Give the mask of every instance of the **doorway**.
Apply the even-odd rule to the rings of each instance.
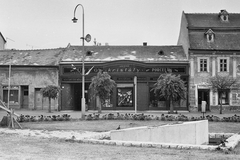
[[[209,111],[209,107],[210,103],[209,96],[210,90],[208,89],[199,89],[198,92],[198,111],[201,111],[201,107],[202,101],[206,101],[206,111]]]
[[[65,83],[63,84],[62,85],[62,98],[61,102],[62,106],[62,110],[72,110],[81,111],[81,107],[82,91],[82,83]],[[86,108],[87,108],[89,100],[88,88],[89,88],[90,83],[85,83],[85,96]]]
[[[29,91],[28,86],[21,86],[21,108],[27,109],[28,108],[29,100]]]

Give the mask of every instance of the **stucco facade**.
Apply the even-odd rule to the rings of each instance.
[[[59,86],[59,67],[58,65],[62,55],[64,49],[47,49],[43,50],[4,50],[0,51],[0,98],[7,105],[12,108],[17,109],[48,109],[48,98],[43,98],[40,92],[40,89],[45,87],[51,85]],[[52,105],[52,109],[58,110],[58,99],[51,101]]]
[[[19,109],[47,109],[48,106],[47,99],[43,99],[43,101],[41,96],[39,93],[40,89],[45,87],[48,85],[58,85],[58,68],[42,67],[18,67],[13,66],[11,69],[10,83],[12,87],[11,90],[12,91],[16,90],[18,92],[12,93],[10,91],[10,96],[17,96],[17,100],[14,97],[12,101],[10,97],[10,107],[12,108]],[[4,100],[6,95],[7,97],[9,78],[9,67],[3,67],[5,68],[0,68],[0,81],[2,85],[0,98]],[[56,100],[52,102],[53,108],[57,108],[58,106],[58,101]],[[39,99],[42,103],[43,102],[43,104],[39,104]]]
[[[179,45],[183,45],[187,52],[190,65],[189,92],[189,102],[192,110],[200,110],[202,101],[207,101],[207,110],[218,109],[219,101],[219,92],[214,92],[208,84],[209,78],[218,75],[223,75],[232,77],[237,79],[238,83],[240,83],[240,46],[239,42],[240,32],[240,14],[233,14],[229,13],[225,10],[222,10],[218,13],[199,13],[183,13],[182,16],[181,26],[178,43]],[[223,104],[224,109],[237,109],[240,105],[240,99],[238,99],[239,89],[234,84],[229,90],[224,91]]]

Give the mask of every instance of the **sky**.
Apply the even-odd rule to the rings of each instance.
[[[85,45],[94,45],[94,38],[96,42],[102,45],[108,44],[109,45],[142,45],[144,41],[149,45],[176,45],[179,34],[182,12],[189,13],[219,13],[220,9],[225,9],[230,13],[239,13],[240,0],[0,0],[0,31],[7,41],[6,49],[46,49],[67,47],[68,44],[75,45],[82,45],[80,38],[82,35],[82,28],[83,22],[82,18],[83,12],[82,8],[79,6],[76,11],[77,23],[73,23],[72,20],[74,13],[74,8],[79,4],[84,5],[84,32],[91,35],[92,39],[89,43],[85,42]]]

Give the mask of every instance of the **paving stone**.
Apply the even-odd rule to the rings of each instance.
[[[115,141],[117,146],[124,146],[124,143],[121,141]]]
[[[171,148],[177,149],[179,145],[177,144],[171,144],[170,147]]]
[[[140,142],[134,142],[133,141],[132,146],[137,147],[142,147],[142,143]]]
[[[162,144],[162,146],[161,144],[162,148],[170,148],[170,145],[168,144]]]
[[[109,141],[108,144],[111,145],[116,145],[116,142],[112,141]]]
[[[194,145],[189,148],[194,149],[198,149],[196,150],[200,149],[200,146],[199,145]]]
[[[150,143],[142,143],[142,147],[151,148],[152,146],[152,144]]]
[[[89,140],[87,139],[83,139],[82,142],[85,143],[89,143]]]
[[[91,139],[90,138],[89,143],[94,144],[98,144],[99,142],[99,140]]]
[[[152,147],[157,148],[162,148],[162,144],[154,143],[153,142]]]
[[[201,145],[200,148],[200,149],[207,150],[209,149],[209,146],[205,145]]]
[[[100,140],[99,139],[98,144],[104,144],[104,141]]]
[[[128,146],[128,147],[132,146],[132,143],[128,142],[124,142],[123,144],[124,146]]]
[[[188,145],[183,144],[182,146],[181,144],[182,149],[190,149],[192,148]]]

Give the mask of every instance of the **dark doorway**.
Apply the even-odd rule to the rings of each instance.
[[[81,111],[81,107],[82,91],[82,83],[70,83],[66,84],[62,84],[62,110],[74,110]],[[88,103],[88,90],[90,83],[85,83],[85,102]],[[87,105],[86,106],[87,108]]]
[[[82,91],[82,85],[79,83],[74,83],[76,84],[72,84],[73,88],[73,98],[74,110],[76,110],[80,111],[81,109],[81,105]]]
[[[28,86],[21,86],[21,108],[27,109],[28,108],[29,100],[29,91]]]
[[[82,91],[82,83],[74,83],[73,86],[73,91],[74,89],[73,95],[74,99],[73,97],[74,101],[74,110],[78,110],[81,111],[81,107]],[[88,91],[90,83],[85,83],[85,101],[87,104],[89,100],[88,99]],[[87,108],[87,105],[86,106]]]
[[[210,90],[208,89],[199,89],[198,92],[198,111],[201,111],[201,107],[202,101],[206,101],[206,110],[209,111],[210,100],[209,99],[209,94]]]

